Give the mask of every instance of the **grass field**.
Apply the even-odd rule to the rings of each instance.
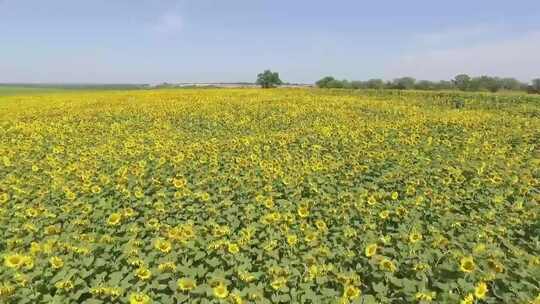
[[[176,90],[66,92],[54,94],[3,96],[0,112],[0,302],[19,303],[353,303],[540,303],[540,97],[529,95],[500,95],[471,93],[278,89],[186,89]],[[464,108],[455,109],[456,99],[464,101]]]

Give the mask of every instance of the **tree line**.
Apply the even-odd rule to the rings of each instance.
[[[385,81],[381,79],[372,79],[365,81],[360,81],[338,80],[331,76],[325,77],[316,82],[317,87],[322,88],[370,89],[387,89],[410,90],[449,90],[476,91],[482,91],[497,92],[502,90],[513,91],[525,91],[540,94],[540,78],[533,80],[530,84],[521,82],[514,78],[506,78],[487,76],[471,77],[466,74],[461,74],[456,76],[451,80],[432,81],[426,80],[417,80],[411,77],[405,77],[397,78],[392,81]]]

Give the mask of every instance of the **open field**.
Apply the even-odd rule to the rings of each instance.
[[[422,92],[280,89],[185,89],[171,90],[70,92],[2,97],[0,107],[0,302],[13,303],[286,303],[540,303],[540,97],[531,95]],[[465,108],[454,108],[456,98],[465,101]]]

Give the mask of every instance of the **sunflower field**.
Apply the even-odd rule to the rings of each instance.
[[[540,98],[531,96],[460,93],[294,89],[182,89],[168,90],[69,92],[0,98],[0,303],[128,303],[132,304],[183,303],[540,303]],[[454,99],[464,100],[464,108],[454,108]]]

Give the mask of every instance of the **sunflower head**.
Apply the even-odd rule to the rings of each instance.
[[[109,217],[107,222],[109,226],[114,226],[119,225],[122,219],[122,215],[119,213],[111,213]]]
[[[365,253],[366,257],[371,257],[376,254],[378,248],[377,244],[369,244],[365,249]]]
[[[473,272],[475,270],[476,266],[472,257],[468,256],[470,257],[465,257],[461,258],[460,263],[460,269],[462,272],[469,273]]]
[[[178,280],[177,285],[178,289],[185,292],[185,291],[189,291],[188,292],[196,288],[196,281],[190,278],[182,278]]]
[[[219,299],[223,299],[227,297],[229,293],[228,289],[227,288],[224,284],[218,284],[217,286],[213,287],[213,293],[215,297]]]
[[[132,304],[150,304],[151,302],[151,300],[149,296],[143,293],[132,293],[129,297],[129,303]]]
[[[474,294],[476,298],[480,299],[484,299],[485,298],[488,291],[488,288],[486,283],[484,282],[479,282],[475,288]]]

